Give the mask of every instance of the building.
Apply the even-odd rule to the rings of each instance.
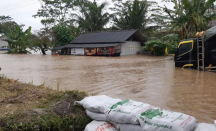
[[[0,50],[9,50],[8,46],[8,42],[2,40],[5,39],[5,36],[0,36]]]
[[[139,54],[141,51],[141,46],[146,40],[141,34],[138,30],[125,30],[123,31],[111,31],[95,32],[82,34],[68,44],[63,46],[53,48],[52,53],[52,54],[56,54],[57,52],[64,55],[64,54],[73,55],[104,55],[115,56],[134,55]]]

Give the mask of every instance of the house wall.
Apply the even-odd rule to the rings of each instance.
[[[139,52],[141,52],[141,42],[135,41],[126,41],[125,43],[121,44],[121,56],[128,55],[135,55]]]
[[[6,45],[7,47],[5,48],[8,48],[8,43],[4,41],[3,42],[0,38],[0,51],[4,46],[4,49]]]
[[[71,55],[85,55],[85,53],[84,48],[71,48]]]

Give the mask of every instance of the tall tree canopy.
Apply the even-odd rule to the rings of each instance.
[[[114,8],[111,8],[111,10],[115,11],[115,13],[113,17],[114,27],[117,29],[139,29],[142,33],[146,33],[146,31],[155,27],[157,27],[153,25],[153,26],[149,23],[152,23],[153,19],[151,17],[151,13],[152,9],[150,7],[157,3],[153,2],[149,2],[145,0],[140,0],[142,1],[136,0],[132,1],[128,0],[125,2],[119,2],[119,1],[116,3]],[[115,0],[114,1],[115,3]]]
[[[68,44],[74,39],[74,35],[72,29],[74,28],[70,28],[66,25],[56,25],[53,29],[53,31],[55,39],[55,46],[60,46]]]
[[[74,13],[71,15],[75,18],[72,21],[76,23],[80,29],[84,32],[88,32],[99,31],[103,30],[105,25],[108,24],[109,21],[112,15],[107,12],[105,12],[105,8],[107,7],[107,3],[103,3],[100,5],[96,4],[98,3],[94,1],[95,2],[86,1],[82,1],[77,3],[76,2],[76,6],[78,6],[80,10],[80,13]]]
[[[6,23],[12,20],[14,20],[9,16],[0,16],[0,34],[4,35],[3,34],[4,32],[8,27],[6,26],[9,25],[4,23]]]
[[[45,24],[45,28],[50,27],[52,27],[58,24],[62,24],[68,22],[66,21],[70,20],[69,14],[72,10],[74,0],[41,0],[42,2],[41,10],[40,8],[37,13],[38,14],[33,15],[33,17],[40,17],[42,18],[41,22],[44,26]]]

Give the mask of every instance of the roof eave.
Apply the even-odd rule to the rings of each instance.
[[[86,43],[82,42],[73,42],[75,43],[71,42],[69,43],[71,44],[107,44],[111,43],[109,44],[116,43],[125,43],[125,41],[118,41],[116,42],[84,42]]]

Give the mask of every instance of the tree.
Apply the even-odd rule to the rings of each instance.
[[[31,27],[30,27],[26,30],[23,32],[22,26],[20,26],[16,24],[17,25],[14,25],[10,27],[9,27],[8,31],[3,34],[6,36],[6,40],[5,38],[4,41],[7,41],[9,46],[9,53],[28,53],[28,51],[26,50],[29,45],[29,38],[31,34]]]
[[[0,23],[4,23],[5,22],[10,21],[14,18],[9,17],[11,16],[6,16],[2,15],[4,16],[0,16]]]
[[[0,28],[1,32],[0,34],[4,35],[5,33],[9,32],[9,30],[10,28],[16,26],[14,25],[18,25],[16,22],[12,21],[6,21],[8,22],[3,22],[5,23],[0,24]]]
[[[128,0],[125,2],[119,2],[115,4],[115,8],[111,8],[111,10],[115,11],[115,15],[113,16],[114,26],[117,29],[122,29],[126,30],[133,29],[138,29],[142,32],[140,33],[146,33],[147,30],[150,30],[157,27],[156,25],[150,25],[149,27],[149,24],[153,22],[153,18],[152,20],[150,13],[154,10],[149,7],[152,6],[157,3],[153,2],[149,2],[145,0],[139,1],[140,0],[136,0],[132,1]]]
[[[184,3],[182,3],[184,7],[184,8],[188,13],[188,14],[192,15],[190,17],[192,25],[196,28],[195,29],[196,32],[206,30],[208,28],[208,24],[212,19],[213,18],[214,18],[216,14],[215,11],[212,15],[209,11],[214,4],[215,0],[192,0],[190,1],[186,0],[181,1]]]
[[[37,51],[40,50],[44,56],[45,54],[46,56],[46,52],[49,48],[54,46],[53,34],[52,31],[44,29],[46,30],[43,30],[43,29],[41,30],[36,32],[36,34],[32,34],[30,38],[30,46],[29,46],[31,50]]]
[[[38,17],[42,18],[41,22],[45,27],[46,28],[42,29],[47,31],[52,32],[52,39],[48,34],[47,36],[47,32],[45,33],[40,32],[40,33],[33,36],[33,45],[34,49],[40,49],[44,55],[45,53],[46,55],[45,50],[48,48],[54,46],[59,46],[67,44],[82,32],[82,31],[75,27],[71,21],[70,13],[73,11],[74,1],[76,0],[54,0],[56,1],[50,0],[41,0],[43,5],[42,5],[41,9],[38,10],[37,14],[32,17]],[[48,43],[52,43],[53,44],[48,44]],[[40,41],[41,43],[38,42]]]
[[[70,29],[67,25],[63,24],[65,25],[56,25],[53,29],[53,31],[55,39],[55,46],[60,46],[68,44],[74,39],[74,35],[71,27]]]
[[[170,24],[170,30],[180,31],[181,33],[181,38],[183,39],[187,38],[191,35],[194,35],[195,33],[196,32],[206,30],[208,27],[209,22],[215,17],[215,13],[209,13],[209,11],[212,7],[212,5],[214,5],[215,0],[173,0],[172,3],[174,3],[174,10],[168,9],[166,6],[163,8],[165,12],[167,15],[166,16],[162,16],[163,19],[166,19]],[[156,15],[158,16],[156,17],[161,17],[161,16]]]
[[[78,28],[79,28],[84,32],[91,32],[104,30],[104,26],[108,23],[111,17],[111,16],[108,12],[104,12],[105,9],[107,5],[107,3],[102,3],[101,5],[97,5],[97,4],[94,0],[94,2],[85,1],[81,1],[81,2],[76,3],[76,6],[78,6],[81,14],[75,13],[72,14],[73,17],[75,17],[72,21],[78,24]]]
[[[72,11],[73,4],[73,0],[41,0],[42,4],[41,10],[40,8],[35,16],[34,14],[33,17],[37,17],[44,18],[41,21],[41,23],[46,27],[44,28],[52,27],[58,24],[62,24],[65,23],[70,20],[69,13],[71,11]]]
[[[0,16],[0,34],[3,34],[4,30],[8,28],[4,28],[4,24],[7,22],[11,21],[13,19],[9,16]]]

